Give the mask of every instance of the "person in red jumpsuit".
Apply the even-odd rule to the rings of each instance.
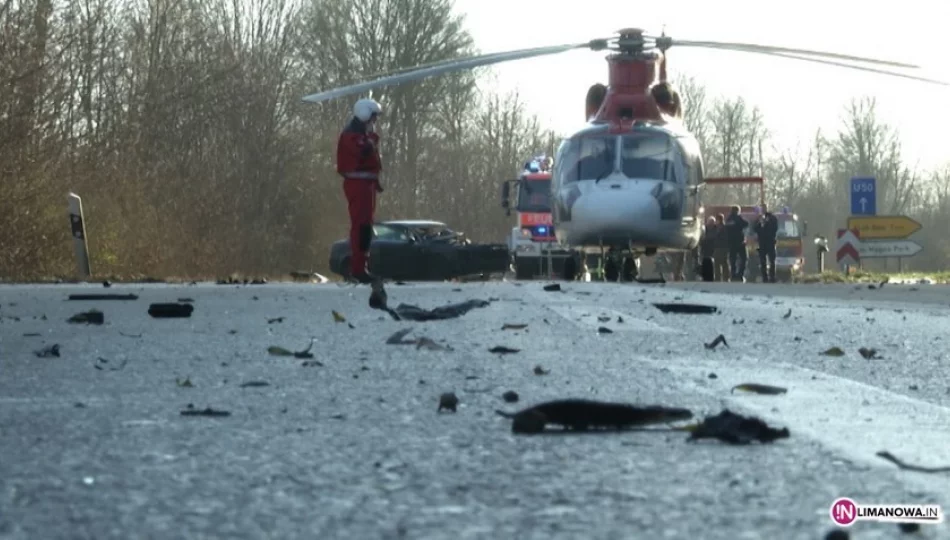
[[[376,279],[368,272],[368,258],[373,229],[376,194],[383,191],[379,178],[382,169],[379,148],[379,137],[374,128],[378,117],[383,112],[380,104],[371,99],[361,99],[354,104],[352,119],[340,135],[337,150],[337,171],[343,178],[343,188],[347,200],[350,220],[350,276],[361,283],[371,283]]]

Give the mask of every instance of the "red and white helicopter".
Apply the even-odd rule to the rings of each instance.
[[[687,251],[690,256],[685,268],[693,277],[698,271],[706,282],[713,279],[712,262],[698,259],[698,247],[703,231],[702,192],[705,182],[700,145],[679,119],[665,113],[650,92],[654,85],[667,81],[666,51],[673,46],[711,48],[763,54],[873,72],[944,85],[949,83],[857,64],[861,63],[904,68],[918,68],[909,64],[825,52],[741,43],[675,40],[665,35],[651,36],[638,29],[619,30],[618,36],[586,42],[488,54],[419,66],[408,71],[303,97],[304,102],[318,102],[358,94],[383,86],[403,84],[442,74],[504,62],[588,48],[594,51],[612,51],[607,57],[609,82],[602,100],[588,111],[588,125],[564,139],[555,153],[551,193],[554,232],[558,241],[578,254],[564,265],[563,278],[574,280],[585,252],[610,250],[605,265],[624,270],[613,274],[632,275],[639,254],[653,255],[659,250]]]

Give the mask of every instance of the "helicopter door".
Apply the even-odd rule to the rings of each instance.
[[[688,209],[688,215],[695,218],[702,207],[703,184],[704,172],[701,158],[697,156],[692,156],[687,159],[688,163],[687,186],[687,193],[689,200],[687,205]]]

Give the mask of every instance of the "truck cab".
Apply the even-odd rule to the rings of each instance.
[[[512,264],[517,279],[530,279],[537,276],[547,276],[553,272],[557,272],[570,252],[558,246],[554,232],[551,199],[552,160],[544,156],[537,156],[527,162],[524,169],[517,179],[502,182],[501,205],[509,216],[513,206],[517,217],[516,225],[512,229],[507,242],[512,258]],[[513,205],[511,200],[513,185],[515,198]]]

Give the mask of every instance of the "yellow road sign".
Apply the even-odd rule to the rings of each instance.
[[[848,217],[847,228],[859,230],[859,240],[896,239],[905,238],[922,228],[921,224],[906,216],[862,216],[858,217]]]

